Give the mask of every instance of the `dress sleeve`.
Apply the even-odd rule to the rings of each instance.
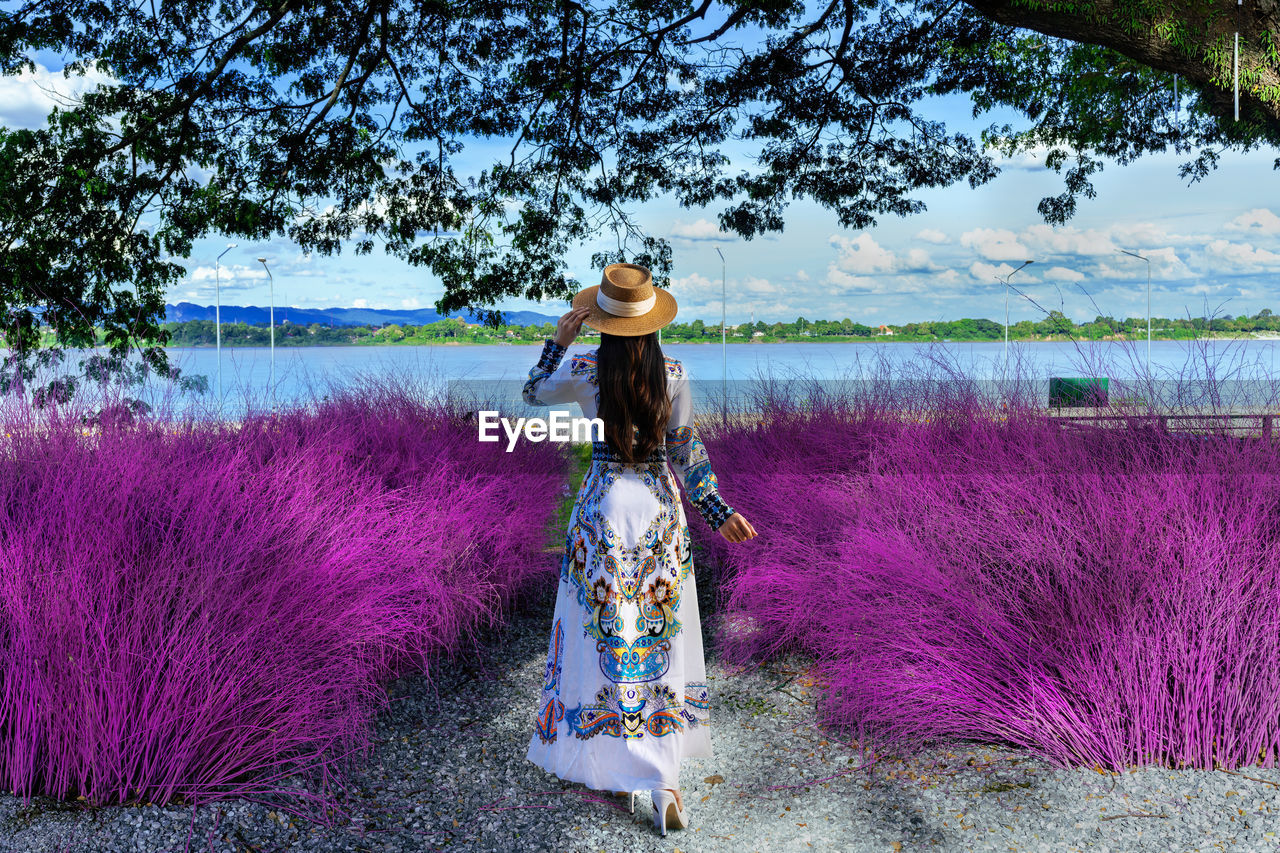
[[[675,385],[670,419],[666,433],[666,450],[668,459],[682,479],[686,492],[697,511],[713,530],[717,530],[735,512],[719,495],[717,478],[711,468],[706,448],[697,436],[693,418],[693,409],[688,375],[682,371],[680,376],[670,378]]]
[[[553,339],[546,339],[539,362],[531,369],[523,390],[523,398],[527,404],[537,406],[576,401],[576,394],[568,363],[562,364],[567,348],[558,344]]]

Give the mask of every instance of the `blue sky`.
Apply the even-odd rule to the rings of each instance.
[[[1036,263],[1013,276],[1012,282],[1041,307],[1013,292],[1010,302],[1010,320],[1039,319],[1045,310],[1059,309],[1078,322],[1097,315],[1146,316],[1146,263],[1118,253],[1123,248],[1150,257],[1154,315],[1251,314],[1266,306],[1280,312],[1280,175],[1271,165],[1279,152],[1264,150],[1245,155],[1229,153],[1206,179],[1189,187],[1177,174],[1177,155],[1150,156],[1124,168],[1112,163],[1094,180],[1098,197],[1080,200],[1076,216],[1067,226],[1047,227],[1035,210],[1040,197],[1061,192],[1061,178],[1031,156],[1002,162],[1002,174],[977,191],[964,184],[919,193],[928,211],[908,218],[883,217],[877,227],[859,232],[839,227],[834,214],[805,199],[790,202],[784,232],[747,241],[719,233],[715,220],[721,206],[689,210],[666,198],[630,208],[643,230],[672,240],[674,255],[672,290],[680,306],[679,321],[718,320],[721,312],[721,267],[716,245],[727,257],[728,321],[845,318],[870,324],[980,317],[1003,320],[1005,287],[995,279],[1032,258]],[[430,307],[443,291],[434,275],[382,254],[305,255],[279,237],[266,244],[241,243],[223,257],[221,279],[225,304],[268,304],[267,275],[255,258],[266,256],[274,274],[277,305],[309,307]],[[11,127],[41,124],[58,92],[73,94],[84,83],[62,79],[58,57],[39,55],[40,73],[0,79],[0,122]],[[168,300],[213,304],[215,257],[229,241],[211,237],[196,243],[185,280],[171,290]],[[932,116],[946,121],[950,130],[975,130],[1005,116],[986,115],[974,121],[964,99],[941,100]],[[480,141],[455,159],[460,174],[489,165],[510,143]],[[585,284],[594,284],[600,274],[589,267],[592,252],[615,245],[612,233],[570,255],[570,271]],[[559,315],[567,305],[512,300],[499,307]],[[730,151],[732,170],[750,167],[749,151]]]

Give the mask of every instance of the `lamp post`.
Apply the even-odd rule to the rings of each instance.
[[[1149,259],[1130,251],[1121,249],[1120,252],[1145,261],[1147,265],[1147,341],[1148,345],[1147,350],[1147,370],[1149,376],[1151,372],[1151,341],[1152,337],[1151,308],[1151,288],[1150,265]]]
[[[1234,120],[1238,122],[1240,117],[1239,102],[1239,35],[1238,30],[1234,33],[1233,62],[1233,114]],[[1237,0],[1237,7],[1242,7],[1242,0]]]
[[[218,384],[219,411],[220,415],[223,402],[223,394],[221,360],[220,327],[220,258],[232,249],[237,247],[237,243],[229,243],[223,252],[219,254],[215,260],[215,320],[216,352]]]
[[[662,340],[662,330],[660,327],[657,332],[657,340],[660,349]],[[671,289],[670,283],[668,285],[668,293]]]
[[[722,372],[722,393],[723,397],[722,404],[722,418],[727,420],[727,344],[726,321],[727,310],[726,267],[725,259],[718,245],[716,250],[722,261]]]
[[[1009,339],[1008,335],[1009,321],[1009,281],[1014,274],[1034,262],[1034,260],[1026,260],[1021,266],[1015,269],[1002,278],[1005,284],[1005,316],[1004,343],[1005,367],[1007,367],[1009,352]],[[998,275],[996,279],[1001,279]]]
[[[270,297],[270,311],[269,315],[270,331],[270,382],[272,405],[273,412],[275,409],[275,393],[274,348],[274,300],[273,277],[264,257],[259,257],[257,260],[262,263],[267,272],[269,277]]]

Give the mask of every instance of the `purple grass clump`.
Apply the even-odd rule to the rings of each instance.
[[[387,704],[384,681],[428,666],[438,655],[455,653],[533,581],[555,576],[554,557],[543,552],[567,465],[556,445],[520,442],[513,452],[477,441],[475,424],[450,405],[421,399],[404,385],[364,383],[276,414],[248,414],[240,424],[145,418],[84,428],[84,412],[39,413],[11,405],[0,420],[0,785],[25,795],[83,796],[92,804],[291,793],[307,803],[333,804],[282,782],[290,776],[340,774],[354,753],[369,750],[372,715]]]
[[[1280,743],[1280,447],[1264,439],[1193,436],[1152,428],[1068,428],[1022,400],[994,403],[960,384],[939,392],[917,384],[889,394],[882,385],[861,396],[757,399],[752,417],[709,424],[703,435],[727,500],[759,529],[759,538],[736,547],[701,533],[721,568],[724,621],[719,643],[731,661],[746,662],[797,649],[812,655],[826,686],[822,709],[825,722],[852,727],[867,742],[911,748],[939,740],[970,739],[1026,747],[1058,765],[1212,767],[1275,766]]]

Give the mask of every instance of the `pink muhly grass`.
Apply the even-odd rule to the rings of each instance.
[[[978,383],[954,382],[942,388],[911,381],[891,392],[882,383],[862,394],[830,398],[814,387],[781,398],[774,388],[753,403],[758,420],[714,424],[703,432],[724,496],[760,530],[758,539],[735,547],[703,534],[721,569],[726,618],[719,642],[730,660],[739,663],[798,649],[811,654],[825,683],[824,720],[854,728],[864,739],[908,747],[953,737],[1014,744],[1062,765],[1274,766],[1280,752],[1280,464],[1276,446],[1258,439],[1199,437],[1148,429],[1065,428],[1028,404],[1028,398],[984,400]]]
[[[241,424],[146,418],[137,423],[85,430],[79,412],[38,415],[11,403],[0,417],[0,783],[8,790],[67,798],[83,795],[92,804],[274,793],[307,796],[280,783],[286,777],[349,768],[352,754],[369,750],[371,716],[387,703],[383,682],[456,652],[533,580],[554,575],[554,560],[542,552],[566,465],[554,445],[519,443],[513,453],[476,441],[476,428],[445,402],[423,400],[402,384],[363,382],[305,406],[246,415]]]

